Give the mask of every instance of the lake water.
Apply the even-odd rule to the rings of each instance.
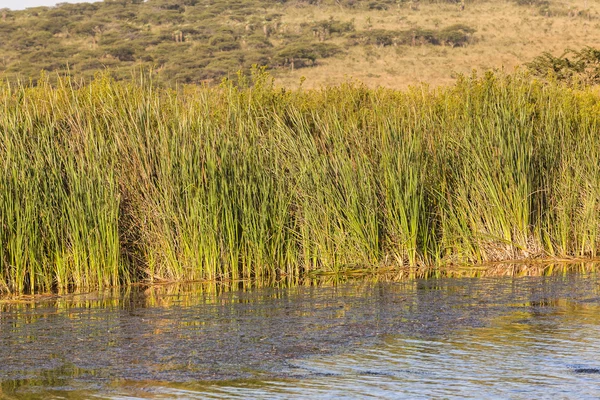
[[[208,286],[173,286],[131,289],[120,293],[97,293],[38,299],[34,302],[0,302],[0,398],[80,399],[189,398],[450,398],[579,399],[600,397],[600,278],[594,274],[568,274],[550,277],[429,279],[391,283],[363,281],[331,285],[259,288]]]

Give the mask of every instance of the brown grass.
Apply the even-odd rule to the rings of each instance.
[[[369,86],[382,86],[401,89],[422,82],[436,86],[452,84],[458,74],[469,74],[474,70],[502,69],[510,71],[546,51],[559,55],[566,49],[600,45],[600,5],[586,0],[551,1],[549,16],[541,15],[538,6],[520,6],[513,2],[496,2],[467,4],[463,12],[457,6],[446,4],[422,4],[418,10],[411,10],[407,4],[384,11],[353,10],[337,7],[286,7],[276,10],[284,14],[283,21],[291,26],[297,26],[303,22],[309,23],[331,17],[341,21],[354,21],[356,28],[362,30],[371,25],[372,29],[442,28],[457,23],[467,24],[477,29],[473,43],[466,47],[455,48],[439,46],[357,47],[349,48],[345,54],[332,59],[320,60],[318,66],[292,71],[277,71],[277,84],[287,87],[297,87],[302,77],[307,77],[304,87],[317,87],[336,84],[352,79],[359,80]],[[345,39],[339,39],[339,44],[344,44]]]

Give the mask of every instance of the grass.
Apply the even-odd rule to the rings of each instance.
[[[237,70],[249,70],[253,64],[268,66],[280,87],[297,88],[303,76],[305,89],[342,84],[352,77],[372,87],[380,86],[401,89],[422,82],[437,86],[455,84],[458,74],[470,74],[472,70],[504,69],[509,72],[547,51],[558,57],[568,49],[580,49],[600,42],[600,5],[589,0],[518,0],[504,1],[470,0],[465,2],[449,0],[398,1],[388,0],[321,0],[317,1],[233,0],[155,0],[141,1],[119,0],[40,7],[17,11],[0,9],[0,78],[14,81],[36,79],[40,71],[89,80],[99,71],[109,69],[116,79],[128,80],[134,68],[154,69],[154,82],[171,87],[183,84],[211,82],[218,84],[223,77],[234,76]],[[447,28],[464,25],[470,32],[466,41],[444,40]],[[430,34],[417,37],[417,32]]]
[[[525,75],[489,74],[462,78],[453,87],[433,89],[421,86],[404,91],[368,88],[353,82],[318,90],[287,90],[275,87],[269,76],[257,71],[251,77],[213,87],[189,86],[176,91],[157,88],[143,77],[131,82],[114,82],[105,75],[81,86],[65,79],[51,86],[45,77],[35,86],[2,84],[0,90],[0,290],[21,293],[96,289],[137,282],[237,279],[273,279],[345,272],[350,269],[386,270],[390,268],[459,265],[523,259],[597,258],[600,241],[600,141],[598,137],[600,97],[596,89],[537,82]]]
[[[410,8],[410,2],[402,3],[387,10],[354,10],[348,7],[326,6],[300,8],[289,5],[277,10],[283,14],[282,21],[291,26],[309,23],[329,15],[339,21],[353,21],[357,30],[398,29],[436,29],[457,24],[465,24],[476,29],[471,42],[465,47],[435,46],[427,44],[412,46],[365,46],[347,48],[345,54],[321,60],[314,67],[289,71],[274,71],[277,84],[290,88],[297,87],[302,75],[307,79],[303,87],[318,87],[343,83],[350,77],[373,87],[381,85],[389,88],[402,89],[423,82],[436,86],[449,86],[454,84],[459,74],[470,74],[472,70],[485,71],[491,69],[503,69],[509,72],[547,51],[559,57],[566,49],[577,49],[597,43],[600,39],[598,5],[584,0],[550,1],[548,13],[537,5],[519,5],[515,2],[467,1],[465,9],[460,12],[459,3],[421,2],[416,10]],[[344,42],[339,38],[330,40],[342,46]]]

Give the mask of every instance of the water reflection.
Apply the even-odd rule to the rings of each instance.
[[[599,368],[600,352],[598,322],[600,305],[588,306],[566,301],[557,303],[547,312],[518,312],[491,319],[485,327],[469,329],[447,337],[425,339],[388,336],[382,343],[356,352],[318,359],[312,358],[300,361],[296,367],[308,371],[317,371],[334,379],[331,383],[340,393],[347,391],[358,396],[373,393],[390,397],[395,393],[410,398],[587,398],[597,398],[600,376],[594,372]],[[308,390],[325,387],[326,381],[315,376],[300,382],[300,386]],[[293,394],[299,394],[303,389],[297,387]],[[382,377],[374,381],[373,374]],[[588,375],[581,376],[584,369]],[[528,320],[522,319],[524,313]]]
[[[4,302],[0,306],[0,397],[20,398],[83,398],[96,397],[119,398],[293,397],[326,396],[433,397],[480,397],[483,392],[492,397],[543,398],[543,390],[558,397],[590,397],[600,382],[600,314],[599,278],[594,274],[567,274],[556,276],[461,279],[447,278],[396,282],[370,281],[315,283],[257,288],[247,286],[199,285],[132,288],[124,292],[46,298],[36,302]]]

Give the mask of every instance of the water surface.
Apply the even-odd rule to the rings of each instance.
[[[394,283],[356,282],[336,285],[222,290],[205,286],[137,288],[118,293],[79,295],[20,303],[8,302],[0,303],[0,397],[13,398],[307,398],[367,398],[596,398],[600,396],[600,280],[595,274],[570,274],[550,277],[430,279]]]

